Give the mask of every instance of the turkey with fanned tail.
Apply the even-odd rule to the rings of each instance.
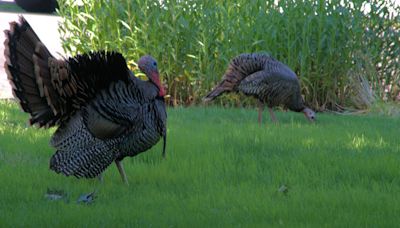
[[[303,112],[307,119],[313,122],[315,119],[315,112],[309,108],[305,106],[304,101],[301,95],[301,90],[298,78],[294,72],[289,67],[266,54],[256,53],[242,54],[232,59],[221,81],[216,87],[203,98],[206,103],[226,92],[241,92],[247,95],[252,96],[258,99],[259,105],[258,121],[261,125],[262,113],[265,104],[267,104],[273,122],[277,121],[272,108],[281,105],[295,112]]]
[[[128,156],[134,156],[149,149],[163,137],[163,156],[165,156],[166,136],[166,111],[164,99],[165,91],[160,79],[156,61],[150,56],[144,56],[138,62],[139,69],[150,79],[146,82],[136,78],[128,68],[125,59],[120,53],[101,51],[78,55],[72,58],[60,60],[53,57],[24,18],[20,17],[19,23],[15,22],[10,23],[10,29],[5,31],[6,37],[4,54],[6,59],[5,68],[15,97],[24,111],[30,114],[30,124],[45,128],[54,126],[58,127],[51,139],[50,144],[57,150],[50,160],[50,169],[68,176],[72,175],[78,177],[93,178],[102,173],[114,160],[123,179],[127,183],[126,177],[121,161]]]

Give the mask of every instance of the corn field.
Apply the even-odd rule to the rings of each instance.
[[[170,105],[184,105],[199,104],[203,95],[214,86],[224,73],[230,59],[241,53],[248,52],[267,52],[293,69],[301,79],[302,91],[307,104],[318,110],[342,110],[348,107],[362,109],[367,107],[376,100],[395,100],[400,91],[400,15],[391,12],[400,12],[400,7],[381,0],[362,1],[336,0],[326,1],[322,0],[306,1],[289,0],[285,1],[238,0],[234,1],[206,0],[121,0],[117,1],[101,0],[82,0],[83,4],[77,5],[75,0],[61,0],[59,13],[64,19],[59,28],[63,38],[63,47],[71,55],[99,49],[114,50],[123,53],[132,69],[140,76],[135,61],[145,54],[152,54],[159,62],[160,72],[167,87]],[[218,100],[217,104],[240,106],[252,104],[253,100],[236,94],[230,94]]]

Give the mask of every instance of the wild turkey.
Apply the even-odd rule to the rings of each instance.
[[[139,67],[148,77],[150,81],[143,81],[135,77],[129,69],[123,56],[119,53],[102,51],[85,54],[62,60],[55,59],[41,42],[26,20],[22,16],[19,23],[14,22],[10,23],[10,30],[6,30],[5,53],[6,62],[5,67],[15,97],[24,111],[30,114],[30,124],[45,128],[59,126],[49,142],[57,150],[50,160],[50,169],[68,176],[73,175],[77,177],[93,178],[101,174],[114,160],[123,179],[127,183],[126,177],[121,161],[127,156],[134,156],[149,149],[158,142],[162,136],[164,141],[162,153],[165,157],[166,135],[166,110],[164,100],[165,91],[160,82],[156,61],[150,56],[144,56],[138,62]]]
[[[206,102],[210,101],[222,94],[226,92],[242,92],[247,95],[257,98],[259,102],[259,108],[258,121],[260,125],[265,102],[268,105],[271,118],[273,122],[277,121],[272,109],[273,107],[281,105],[295,112],[303,112],[309,121],[315,121],[315,115],[314,111],[304,105],[300,90],[300,85],[297,76],[289,67],[269,56],[265,54],[255,53],[250,54],[242,54],[234,58],[230,63],[220,83],[202,99]]]

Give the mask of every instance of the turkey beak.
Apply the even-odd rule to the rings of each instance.
[[[315,122],[315,117],[316,116],[312,115],[307,117],[310,122],[313,123]]]
[[[315,121],[315,115],[309,114],[306,112],[304,112],[304,114],[307,119],[308,120],[310,121],[308,122],[314,123]]]

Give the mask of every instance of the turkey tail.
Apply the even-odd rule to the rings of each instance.
[[[225,74],[224,78],[235,78],[236,80],[240,80],[253,73],[262,70],[264,70],[266,65],[267,61],[274,60],[272,57],[267,54],[261,53],[245,53],[239,55],[232,59],[228,68]]]
[[[229,81],[222,81],[210,92],[203,98],[203,102],[207,102],[211,101],[217,97],[221,95],[225,92],[230,91],[234,88],[233,87]]]
[[[79,178],[81,177],[92,178],[97,176],[101,173],[114,161],[117,154],[115,151],[114,146],[116,144],[116,140],[104,141],[93,137],[84,124],[82,116],[78,113],[68,121],[68,123],[58,129],[57,130],[51,140],[50,144],[58,150],[52,157],[50,161],[50,169],[55,171],[57,173],[61,173],[67,176],[73,175]]]
[[[21,16],[19,23],[14,22],[10,23],[10,29],[5,31],[6,36],[5,47],[5,56],[6,60],[5,67],[8,77],[13,89],[14,96],[18,99],[21,106],[24,111],[30,114],[30,123],[39,125],[39,127],[49,127],[60,124],[68,120],[78,110],[90,100],[100,91],[107,88],[113,82],[121,80],[128,83],[130,76],[129,71],[124,57],[119,53],[102,51],[79,55],[67,60],[58,60],[54,58],[43,44],[25,19]]]
[[[253,53],[251,54],[241,54],[237,56],[231,60],[227,69],[223,77],[221,82],[209,93],[203,98],[203,101],[206,102],[213,100],[224,92],[235,91],[237,87],[244,78],[255,72],[260,71],[264,69],[267,61],[273,59],[269,55],[260,53]]]
[[[30,114],[30,124],[37,124],[41,127],[43,126],[47,127],[55,124],[58,106],[57,97],[51,83],[51,79],[48,61],[52,56],[25,19],[21,16],[19,23],[14,22],[10,23],[10,29],[5,31],[6,39],[4,43],[5,47],[4,53],[6,61],[4,66],[10,82],[14,96],[19,101],[20,105],[24,111]]]

